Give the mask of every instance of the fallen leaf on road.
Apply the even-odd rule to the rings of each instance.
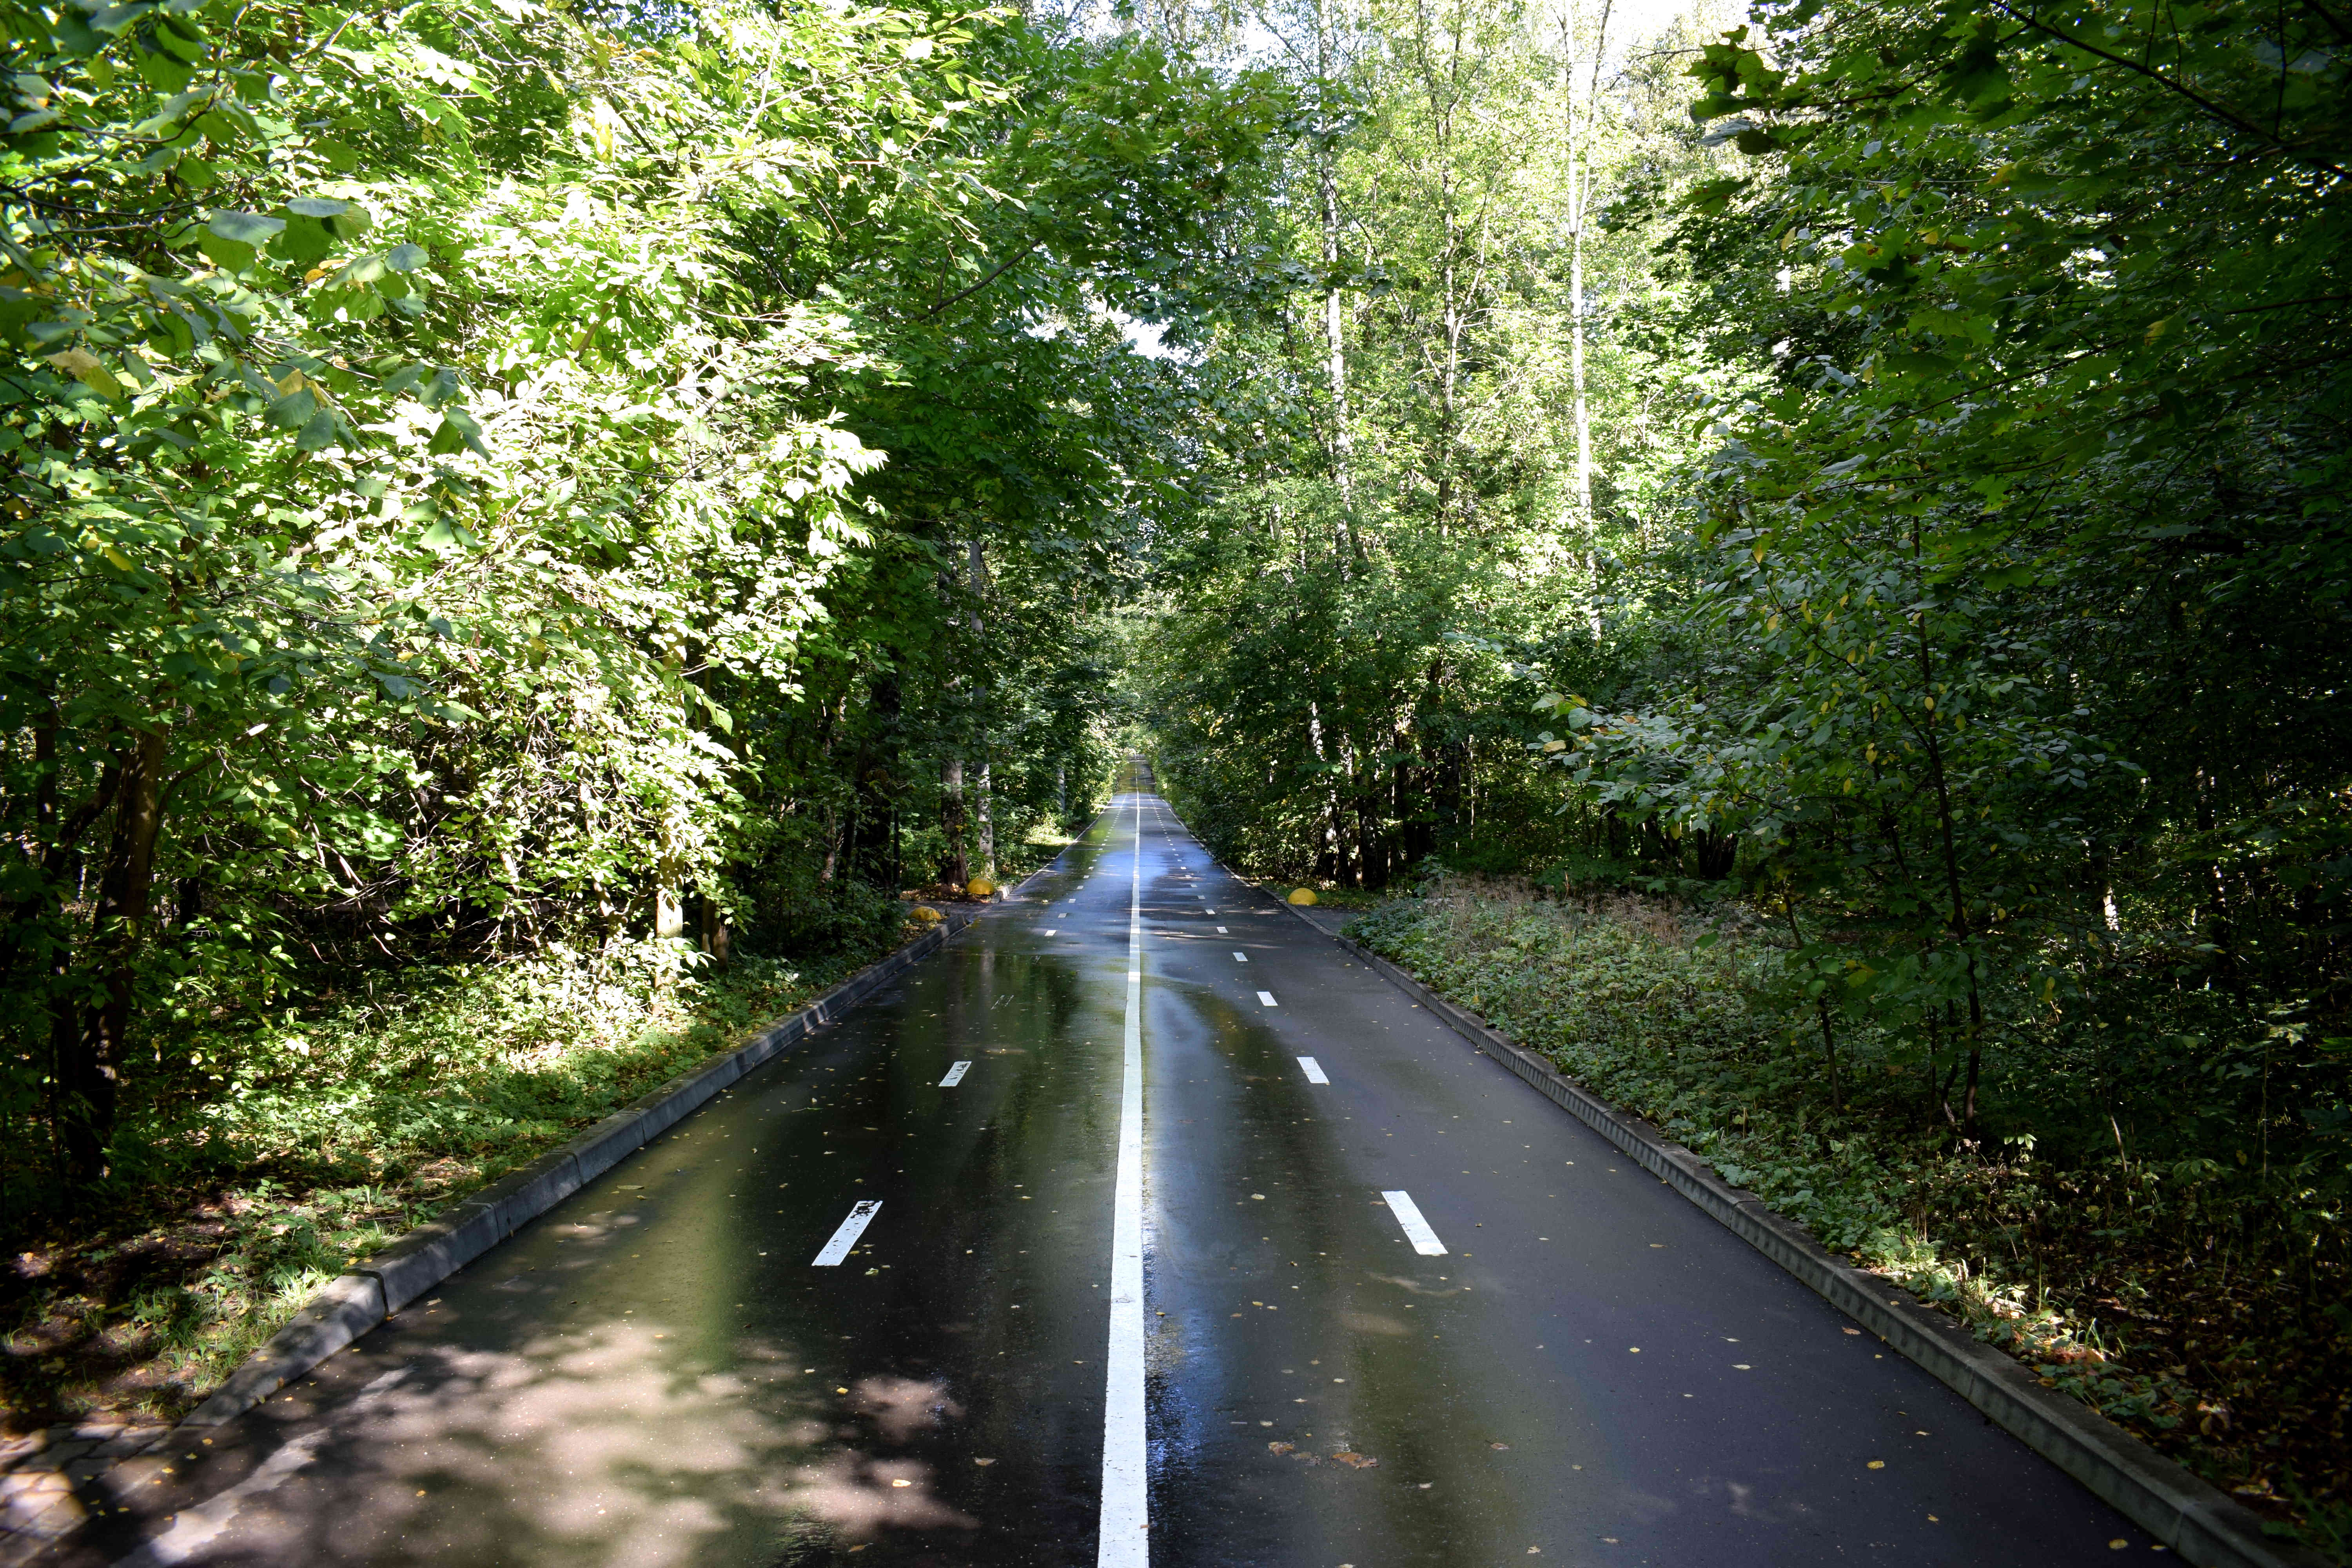
[[[1268,1443],[1269,1451],[1277,1455],[1288,1454],[1294,1451],[1295,1445],[1280,1441],[1272,1441]]]
[[[1341,1451],[1331,1456],[1334,1460],[1355,1468],[1377,1468],[1379,1459],[1350,1451]]]
[[[993,1465],[997,1461],[992,1458],[975,1458],[972,1462],[977,1466],[984,1467]]]
[[[1511,1447],[1507,1443],[1496,1441],[1489,1443],[1490,1448],[1498,1451],[1507,1450]]]
[[[1846,1326],[1842,1331],[1846,1335],[1860,1337],[1862,1330]]]
[[[1885,1466],[1885,1461],[1874,1459],[1867,1462],[1866,1468],[1872,1470],[1883,1469]]]
[[[914,1483],[908,1479],[894,1479],[891,1482],[892,1488],[905,1488],[911,1487]]]

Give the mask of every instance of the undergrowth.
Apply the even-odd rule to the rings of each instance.
[[[2010,1089],[1997,1141],[1968,1143],[1938,1115],[1922,1074],[1864,1028],[1843,1037],[1844,1103],[1834,1107],[1816,1037],[1781,1007],[1772,933],[1729,904],[1706,910],[1627,894],[1537,900],[1525,885],[1454,878],[1351,923],[1349,933],[1552,1060],[1567,1076],[1658,1125],[1832,1248],[1939,1305],[2064,1389],[2255,1507],[2273,1527],[2352,1561],[2352,1491],[2347,1489],[2346,1410],[2352,1402],[2352,1342],[2338,1266],[2321,1276],[2315,1304],[2298,1271],[2271,1265],[2278,1215],[2309,1211],[2311,1194],[2204,1158],[2144,1163],[2120,1145],[2105,1158],[2054,1159],[2036,1151],[2035,1117],[2059,1114],[2034,1100],[2026,1063],[1996,1062],[1988,1081]]]
[[[0,1277],[0,1421],[19,1431],[68,1419],[174,1418],[191,1408],[347,1264],[821,993],[921,926],[909,920],[901,931],[812,961],[741,957],[722,973],[701,967],[677,944],[630,942],[492,965],[448,966],[376,975],[309,1005],[183,1026],[152,1043],[142,1101],[127,1108],[110,1182],[69,1208],[20,1205],[7,1216],[10,1265]]]

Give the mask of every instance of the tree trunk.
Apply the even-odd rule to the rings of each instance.
[[[963,764],[961,757],[952,757],[943,762],[941,769],[941,826],[948,843],[944,869],[947,880],[959,889],[970,879],[964,842],[965,805],[963,792]]]
[[[720,914],[717,900],[706,895],[699,902],[699,941],[702,951],[710,955],[719,968],[725,969],[731,959],[731,930]]]
[[[152,900],[154,858],[160,832],[160,776],[167,749],[164,732],[158,729],[138,732],[121,766],[114,826],[91,928],[90,956],[103,994],[97,1006],[75,1020],[76,1004],[60,996],[64,1022],[80,1026],[52,1033],[59,1050],[58,1097],[62,1116],[61,1140],[68,1179],[84,1184],[103,1178],[117,1111],[120,1080],[135,1001],[138,959],[148,933]]]
[[[1321,850],[1318,864],[1335,883],[1347,881],[1347,851],[1339,831],[1341,806],[1333,776],[1322,767],[1328,761],[1318,705],[1311,699],[1308,707],[1310,745],[1322,778],[1325,807]]]
[[[977,838],[982,876],[993,879],[996,875],[996,856],[992,802],[992,763],[984,760],[980,764],[976,790]]]
[[[1336,154],[1331,143],[1332,132],[1327,110],[1330,47],[1328,0],[1318,0],[1316,16],[1316,63],[1318,121],[1318,180],[1322,226],[1322,256],[1326,272],[1324,310],[1328,378],[1332,412],[1332,468],[1343,502],[1352,503],[1351,438],[1345,368],[1341,294],[1339,279],[1341,237],[1336,179]],[[1342,521],[1343,542],[1352,554],[1355,542]]]
[[[1598,107],[1598,88],[1612,0],[1603,0],[1599,30],[1595,37],[1591,93],[1580,112],[1571,79],[1570,13],[1563,13],[1562,88],[1568,119],[1570,353],[1576,458],[1576,499],[1578,531],[1585,544],[1585,562],[1590,581],[1589,630],[1596,644],[1602,637],[1601,566],[1592,496],[1592,469],[1586,363],[1587,291],[1585,287],[1583,241],[1592,184],[1591,139]]]
[[[682,938],[685,929],[685,916],[681,887],[681,868],[670,847],[671,835],[665,829],[662,850],[656,861],[653,931],[656,940],[671,940]]]

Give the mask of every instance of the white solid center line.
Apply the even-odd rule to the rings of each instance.
[[[1329,1080],[1315,1058],[1311,1057],[1300,1057],[1297,1058],[1309,1082],[1315,1084],[1328,1084]]]
[[[866,1229],[881,1205],[881,1200],[859,1200],[813,1261],[813,1267],[827,1268],[839,1266]]]
[[[1135,802],[1120,1129],[1115,1184],[1103,1467],[1098,1531],[1097,1568],[1149,1568],[1149,1529],[1142,1252],[1143,1100],[1140,888],[1142,795],[1138,792]]]
[[[970,1060],[956,1060],[940,1081],[940,1087],[950,1088],[957,1086],[963,1079],[973,1063]]]
[[[1445,1249],[1406,1191],[1384,1191],[1381,1195],[1394,1214],[1419,1255],[1442,1256]]]
[[[1279,1005],[1276,998],[1268,992],[1261,990],[1255,993],[1262,1005],[1271,1007]]]

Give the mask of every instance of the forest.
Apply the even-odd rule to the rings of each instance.
[[[2315,0],[2254,8],[2145,0],[1071,0],[999,8],[830,0],[5,1],[10,123],[0,153],[0,1417],[14,1430],[94,1409],[184,1410],[351,1257],[901,942],[930,907],[1047,862],[1099,808],[1129,752],[1228,866],[1362,912],[1360,936],[1677,1137],[1843,1252],[1906,1283],[2312,1545],[2352,1562],[2352,17]]]

